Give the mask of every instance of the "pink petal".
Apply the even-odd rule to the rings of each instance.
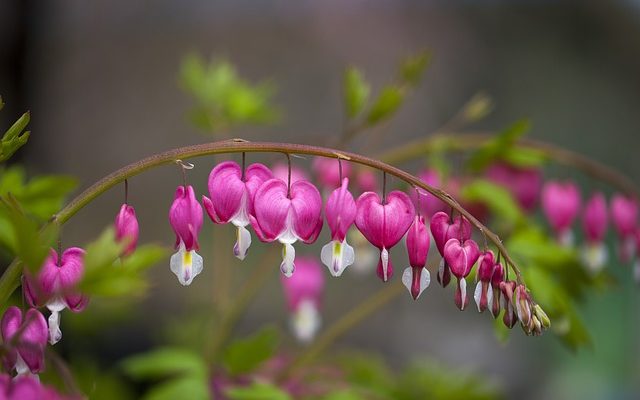
[[[348,190],[348,178],[344,178],[341,187],[334,190],[329,197],[326,204],[325,211],[327,222],[331,231],[331,236],[332,240],[344,241],[347,232],[349,228],[355,220],[357,210],[355,201],[352,195]]]
[[[207,210],[214,223],[226,223],[230,221],[235,214],[239,211],[242,199],[246,192],[245,183],[241,180],[242,172],[240,167],[235,161],[227,161],[221,163],[214,167],[210,173],[208,181],[208,187],[210,196],[211,211],[207,206]]]
[[[585,206],[583,221],[583,226],[586,238],[589,242],[594,243],[602,241],[606,232],[608,220],[608,213],[606,201],[604,195],[599,192],[598,193],[594,193]]]
[[[409,258],[409,263],[414,269],[414,273],[416,268],[424,267],[426,264],[430,243],[430,237],[425,224],[424,217],[416,215],[412,224],[407,233],[406,245]],[[414,280],[419,279],[414,276]]]
[[[358,199],[356,204],[357,210],[355,223],[358,228],[371,244],[379,248],[385,247],[388,249],[394,246],[403,236],[407,231],[413,221],[415,210],[410,198],[404,193],[399,191],[392,191],[387,197],[387,202],[383,205],[379,196],[373,192],[365,192]]]
[[[638,214],[638,205],[637,201],[620,194],[615,194],[611,200],[611,215],[613,224],[619,236],[625,238],[633,233],[637,224]]]
[[[287,184],[283,181],[279,179],[270,179],[261,186],[256,193],[254,201],[254,210],[255,218],[251,218],[252,225],[261,241],[274,241],[286,229],[287,219],[289,212],[291,201],[287,196]]]
[[[176,190],[174,201],[170,209],[169,216],[170,223],[176,235],[176,240],[175,247],[177,248],[181,241],[184,243],[187,251],[195,250],[199,249],[198,238],[197,236],[202,226],[203,220],[203,213],[202,208],[196,199],[194,191],[192,186],[187,186],[186,191],[184,186],[178,186]]]
[[[249,198],[247,203],[249,215],[253,214],[253,206],[255,195],[262,184],[268,180],[273,178],[273,175],[270,169],[261,163],[255,163],[248,166],[245,171],[245,185],[249,194]]]
[[[125,256],[132,254],[136,248],[139,236],[139,226],[135,211],[133,207],[126,204],[123,204],[115,220],[115,237],[118,242],[124,242],[128,243],[123,252],[124,257]]]
[[[4,314],[0,323],[1,334],[4,343],[10,341],[13,336],[19,328],[22,323],[22,311],[18,307],[14,306],[9,306],[6,310]]]
[[[306,243],[313,243],[319,234],[322,227],[322,198],[317,188],[309,182],[300,180],[291,185],[290,195],[291,199],[291,207],[293,211],[293,225],[295,233],[298,238]]]
[[[44,370],[45,365],[44,360],[44,349],[46,345],[48,337],[48,328],[47,323],[43,315],[37,310],[33,308],[28,310],[25,314],[24,322],[25,326],[21,336],[18,348],[18,352],[29,368],[32,373],[38,373]]]
[[[445,243],[444,257],[452,272],[457,278],[465,277],[470,273],[471,269],[479,257],[480,251],[474,240],[467,240],[462,243],[457,239],[453,238]]]
[[[478,260],[478,280],[484,282],[489,283],[493,276],[495,266],[495,262],[494,253],[490,250],[482,253]]]
[[[542,204],[543,210],[550,224],[556,233],[561,234],[570,228],[579,211],[581,202],[579,190],[576,185],[570,182],[563,183],[551,181],[544,186],[542,193]]]
[[[351,164],[347,161],[342,160],[339,162],[336,158],[315,157],[312,163],[312,169],[316,177],[318,183],[323,186],[329,188],[334,188],[340,185],[340,163],[342,166],[342,176],[347,179],[351,174]]]
[[[471,236],[471,225],[469,221],[461,216],[458,216],[452,219],[446,212],[438,212],[433,215],[430,224],[430,228],[438,249],[442,256],[444,253],[444,246],[449,239],[454,238],[461,240],[468,240]]]

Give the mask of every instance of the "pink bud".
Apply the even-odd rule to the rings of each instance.
[[[321,255],[322,262],[326,265],[333,276],[340,276],[346,267],[350,265],[355,261],[355,257],[353,249],[346,241],[346,235],[348,230],[355,220],[356,212],[356,204],[354,198],[348,190],[349,178],[344,178],[341,186],[332,192],[327,201],[325,209],[326,218],[331,232],[331,236],[332,240],[322,248]]]
[[[407,233],[406,245],[408,253],[410,267],[406,268],[403,274],[402,281],[416,301],[419,296],[428,286],[430,282],[430,278],[429,271],[424,268],[426,264],[430,243],[430,236],[425,224],[424,217],[416,215],[412,224]]]
[[[175,247],[178,248],[182,242],[185,247],[186,251],[199,250],[198,235],[201,229],[203,221],[203,216],[202,207],[196,199],[193,187],[189,185],[186,187],[181,185],[177,187],[173,204],[170,209],[169,216],[170,223],[176,235]]]
[[[576,185],[570,182],[559,182],[551,181],[544,185],[542,193],[542,206],[545,214],[550,224],[558,236],[562,238],[569,234],[571,226],[580,209],[581,202],[579,189]]]
[[[340,162],[334,158],[320,157],[315,157],[312,163],[312,169],[317,180],[317,181],[321,186],[332,189],[341,184],[340,165],[342,169],[342,177],[347,178],[351,176],[351,164],[347,161],[341,160]]]
[[[501,290],[500,285],[504,280],[504,268],[501,263],[496,263],[494,267],[494,271],[491,280],[492,295],[492,299],[491,312],[494,318],[497,318],[500,312],[501,308],[500,300],[501,298]]]
[[[583,223],[583,227],[587,241],[591,243],[598,243],[602,241],[606,232],[608,219],[607,210],[607,206],[605,198],[602,193],[598,192],[593,194],[586,204],[584,210]]]
[[[393,191],[388,194],[384,203],[375,192],[365,192],[357,200],[356,226],[369,242],[381,250],[377,271],[379,277],[385,282],[393,275],[393,267],[387,251],[397,244],[409,228],[415,215],[415,209],[410,199],[405,193],[398,191]]]
[[[135,211],[133,207],[123,203],[115,220],[115,234],[116,240],[120,243],[126,243],[126,247],[123,252],[123,256],[131,255],[135,250],[139,236],[139,226]]]
[[[44,356],[44,352],[48,336],[48,331],[47,324],[43,315],[37,309],[32,308],[27,311],[23,319],[22,311],[18,308],[14,306],[9,306],[2,317],[1,326],[1,333],[4,344],[7,346],[6,352],[3,357],[5,367],[8,371],[16,368],[18,375],[29,371],[34,374],[42,372],[45,367]]]
[[[515,294],[515,303],[516,313],[519,319],[523,326],[527,326],[530,324],[532,315],[531,304],[531,300],[529,295],[524,285],[521,284],[516,287]]]
[[[479,266],[477,276],[478,280],[474,294],[474,298],[479,312],[484,312],[492,303],[493,292],[490,286],[496,265],[493,252],[489,250],[482,253],[479,258],[478,263]]]
[[[500,288],[502,292],[503,306],[505,311],[503,317],[503,322],[507,327],[511,329],[517,323],[518,317],[514,308],[514,293],[516,286],[516,282],[512,281],[505,281],[500,283]]]
[[[615,194],[611,200],[611,215],[613,224],[618,234],[621,238],[625,238],[633,234],[636,227],[638,215],[638,204],[636,200],[620,194]]]
[[[486,173],[488,178],[493,182],[507,188],[523,209],[530,211],[535,208],[542,184],[542,177],[539,169],[531,168],[522,168],[503,163],[496,163],[489,167]]]

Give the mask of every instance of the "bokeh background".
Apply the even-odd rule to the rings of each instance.
[[[547,140],[593,157],[640,180],[640,112],[640,1],[301,1],[229,1],[175,0],[111,2],[112,1],[0,1],[0,93],[7,104],[0,116],[0,126],[6,126],[22,112],[31,109],[32,140],[16,157],[32,173],[62,173],[77,176],[82,189],[111,171],[147,155],[170,148],[209,140],[191,125],[186,116],[193,100],[178,87],[180,62],[189,51],[228,59],[250,81],[269,79],[277,86],[276,102],[285,113],[277,126],[233,131],[235,137],[320,144],[329,135],[338,135],[343,123],[341,86],[343,70],[350,64],[360,67],[375,87],[387,82],[401,58],[425,48],[433,53],[433,61],[423,81],[391,123],[381,146],[425,135],[438,129],[477,91],[489,93],[496,110],[476,127],[495,131],[525,116],[533,122],[531,137]],[[573,354],[551,335],[529,339],[516,330],[506,345],[498,343],[487,315],[456,311],[449,293],[434,285],[416,304],[403,295],[339,341],[338,346],[379,353],[396,369],[416,359],[428,359],[479,373],[504,388],[508,398],[638,398],[640,391],[640,290],[630,280],[628,266],[614,265],[620,279],[617,288],[604,294],[593,293],[581,313],[593,334],[593,346]],[[191,313],[205,313],[216,276],[216,255],[204,239],[205,271],[189,289],[181,288],[164,264],[151,270],[152,288],[146,298],[127,310],[128,317],[101,324],[91,320],[91,307],[76,325],[90,333],[73,335],[77,342],[61,345],[86,347],[87,353],[98,354],[107,366],[129,354],[142,351],[165,340],[164,325]],[[162,167],[130,180],[130,201],[136,207],[141,225],[141,240],[170,244],[174,240],[166,216],[180,177],[176,167]],[[122,199],[123,192],[115,188],[93,203],[65,226],[62,239],[67,245],[87,243],[111,222]],[[377,278],[349,275],[328,281],[324,311],[325,321],[331,321],[381,285]],[[239,333],[249,333],[266,322],[286,327],[287,316],[275,266],[273,276],[241,321]],[[197,159],[188,179],[204,194],[207,176],[215,161],[213,157]],[[560,168],[553,171],[556,176],[575,177],[576,173]],[[203,238],[211,238],[213,227],[205,223]],[[231,228],[222,226],[215,235],[231,234]],[[582,179],[588,189],[599,185]],[[361,150],[363,142],[358,140],[352,148]],[[251,268],[234,260],[233,267]],[[295,160],[304,167],[310,162]]]

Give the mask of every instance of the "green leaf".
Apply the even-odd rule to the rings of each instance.
[[[344,389],[334,392],[330,393],[321,398],[324,400],[360,400],[363,398],[362,395],[355,390],[351,389]]]
[[[354,67],[348,67],[344,74],[344,100],[346,109],[346,113],[349,118],[354,118],[363,110],[364,106],[368,99],[370,94],[370,85],[365,79],[361,71]]]
[[[400,78],[407,84],[413,87],[418,85],[425,71],[431,60],[431,53],[424,51],[406,58],[400,65]]]
[[[493,214],[510,226],[514,226],[522,222],[525,218],[521,209],[508,190],[487,180],[482,179],[478,179],[462,188],[461,195],[464,200],[471,202],[480,202],[488,206]]]
[[[226,350],[223,357],[223,363],[231,375],[243,374],[252,371],[265,361],[273,356],[279,344],[279,334],[277,329],[273,327],[266,327],[248,338],[236,340],[229,345]]]
[[[121,363],[122,367],[127,375],[137,380],[156,379],[175,375],[192,378],[207,377],[207,366],[201,355],[191,351],[180,348],[171,348],[167,347],[156,349],[150,352],[133,356],[128,358]]]
[[[471,122],[475,122],[482,119],[492,111],[493,107],[493,103],[490,97],[484,93],[481,92],[473,96],[465,106],[463,110],[463,116],[465,121]]]
[[[505,161],[509,164],[517,167],[526,168],[540,167],[548,160],[546,154],[537,149],[514,146],[507,151],[503,153],[501,159]]]
[[[202,378],[187,377],[183,378],[173,379],[156,385],[146,393],[143,399],[148,400],[168,400],[183,399],[204,400],[212,398],[207,381]]]
[[[0,161],[6,161],[21,147],[28,141],[31,132],[23,132],[30,120],[30,113],[26,111],[5,133],[0,142]]]
[[[267,383],[253,383],[252,385],[244,387],[232,387],[227,389],[225,393],[230,400],[291,400],[291,396],[289,394],[275,386]]]
[[[371,107],[366,118],[368,125],[374,125],[391,117],[398,109],[402,103],[404,96],[403,90],[397,86],[388,86],[383,88],[377,99]]]
[[[529,120],[520,120],[503,131],[488,141],[471,155],[467,163],[468,168],[475,172],[479,172],[496,160],[499,159],[511,149],[518,139],[531,129]]]

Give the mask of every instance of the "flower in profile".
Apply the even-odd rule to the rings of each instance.
[[[376,274],[385,282],[393,275],[393,268],[388,251],[399,242],[412,224],[415,213],[414,207],[408,195],[400,191],[391,191],[383,201],[376,192],[365,192],[358,199],[356,203],[357,210],[355,223],[357,227],[367,240],[381,251]]]
[[[331,232],[331,241],[322,248],[321,253],[321,260],[328,268],[331,274],[335,277],[340,276],[346,267],[353,264],[355,258],[354,249],[346,242],[346,235],[349,228],[354,222],[356,214],[356,204],[354,199],[348,188],[349,179],[345,177],[342,181],[342,185],[333,191],[329,197],[326,204],[325,209],[326,218]]]
[[[477,280],[478,280],[474,294],[474,298],[479,312],[483,312],[488,308],[493,306],[493,294],[492,280],[497,267],[501,267],[495,258],[494,254],[490,249],[481,254],[478,260]]]
[[[532,211],[537,204],[542,183],[542,179],[541,170],[534,168],[523,168],[500,162],[492,165],[488,168],[486,173],[488,178],[493,182],[508,189],[515,199],[524,210]]]
[[[299,257],[296,263],[296,273],[289,277],[283,276],[281,279],[288,307],[291,313],[291,326],[294,334],[297,339],[302,342],[308,342],[313,339],[321,324],[320,308],[324,289],[324,277],[321,266],[315,258],[305,257]]]
[[[337,186],[341,185],[341,181],[342,177],[347,178],[351,176],[351,164],[347,161],[336,162],[336,160],[332,158],[322,157],[315,157],[312,163],[312,170],[320,186],[326,188],[334,188]]]
[[[430,236],[424,221],[424,217],[420,215],[416,215],[413,222],[408,231],[406,240],[406,244],[410,266],[405,269],[402,276],[402,282],[409,291],[415,301],[430,284],[430,273],[425,267],[427,260],[430,243]]]
[[[457,278],[458,282],[455,294],[455,301],[456,305],[460,310],[464,310],[468,302],[466,287],[466,276],[468,276],[473,266],[480,256],[480,251],[478,245],[472,239],[465,239],[451,238],[446,243],[444,249],[444,257],[453,275]]]
[[[607,259],[607,248],[603,242],[607,227],[608,219],[608,213],[606,201],[604,195],[599,192],[593,194],[584,207],[583,220],[583,229],[586,239],[586,243],[582,252],[582,257],[585,264],[591,272],[597,272],[601,270]]]
[[[494,269],[493,274],[491,279],[492,297],[491,312],[494,318],[498,318],[501,308],[501,293],[502,293],[500,285],[504,280],[505,270],[502,264],[498,262],[494,265]]]
[[[634,232],[636,231],[638,214],[638,204],[635,199],[619,194],[615,194],[611,200],[611,216],[613,225],[621,242],[619,247],[620,258],[624,261],[630,260],[636,250],[635,245]]]
[[[202,272],[203,266],[203,260],[201,256],[195,252],[199,249],[198,239],[198,235],[201,229],[203,221],[203,213],[202,208],[196,199],[193,187],[181,185],[177,187],[174,200],[169,212],[169,221],[176,236],[175,247],[178,251],[170,258],[170,269],[177,277],[180,283],[185,286],[190,285],[195,277]]]
[[[433,214],[430,224],[430,229],[437,248],[442,258],[438,269],[437,280],[444,288],[450,283],[451,274],[450,269],[444,256],[444,248],[447,241],[452,238],[457,238],[460,240],[468,240],[471,236],[471,225],[469,221],[461,216],[458,216],[452,219],[447,213],[440,211]]]
[[[272,172],[262,164],[256,163],[248,166],[244,172],[239,165],[232,161],[227,161],[217,165],[210,173],[208,181],[208,187],[211,198],[203,196],[203,204],[209,216],[214,223],[223,224],[230,222],[237,227],[236,242],[233,249],[234,255],[241,260],[245,258],[251,242],[251,235],[246,226],[250,224],[250,216],[253,212],[253,205],[255,194],[262,183],[272,178]]]
[[[27,301],[31,307],[45,306],[52,312],[48,319],[49,333],[49,341],[52,345],[58,342],[62,336],[60,328],[60,312],[66,308],[74,312],[79,312],[83,310],[88,302],[88,297],[79,292],[77,288],[84,272],[84,250],[73,246],[64,251],[59,259],[56,250],[51,249],[49,254],[36,278],[25,272],[24,290]]]
[[[321,230],[323,222],[322,215],[322,199],[317,188],[308,181],[302,180],[292,183],[288,186],[286,182],[280,179],[272,179],[265,182],[256,193],[254,201],[254,215],[250,216],[252,226],[261,241],[266,242],[272,242],[276,240],[283,244],[281,271],[286,277],[291,277],[295,268],[295,250],[292,244],[299,240],[309,244],[315,242]]]
[[[15,368],[18,375],[24,374],[29,372],[35,374],[42,372],[45,367],[44,356],[44,350],[47,342],[48,334],[47,324],[44,317],[37,309],[33,308],[29,309],[25,314],[23,319],[23,313],[18,307],[10,306],[5,312],[0,323],[1,334],[3,342],[6,347],[6,351],[3,356],[3,362],[6,369],[10,371]]]
[[[581,205],[580,193],[578,188],[573,182],[560,182],[552,181],[545,184],[542,191],[542,205],[544,213],[551,226],[555,232],[560,243],[564,245],[571,245],[573,242],[573,236],[571,230],[571,226],[575,218],[579,213]]]
[[[504,310],[503,321],[504,325],[510,329],[517,323],[518,317],[516,311],[514,307],[514,294],[516,287],[516,282],[511,280],[509,281],[504,281],[500,283],[500,287],[502,294],[503,306]]]
[[[115,229],[115,235],[117,243],[122,243],[126,245],[124,250],[122,256],[130,256],[135,250],[139,236],[139,226],[135,211],[133,207],[125,203],[121,207],[119,212],[116,217],[114,225]]]

